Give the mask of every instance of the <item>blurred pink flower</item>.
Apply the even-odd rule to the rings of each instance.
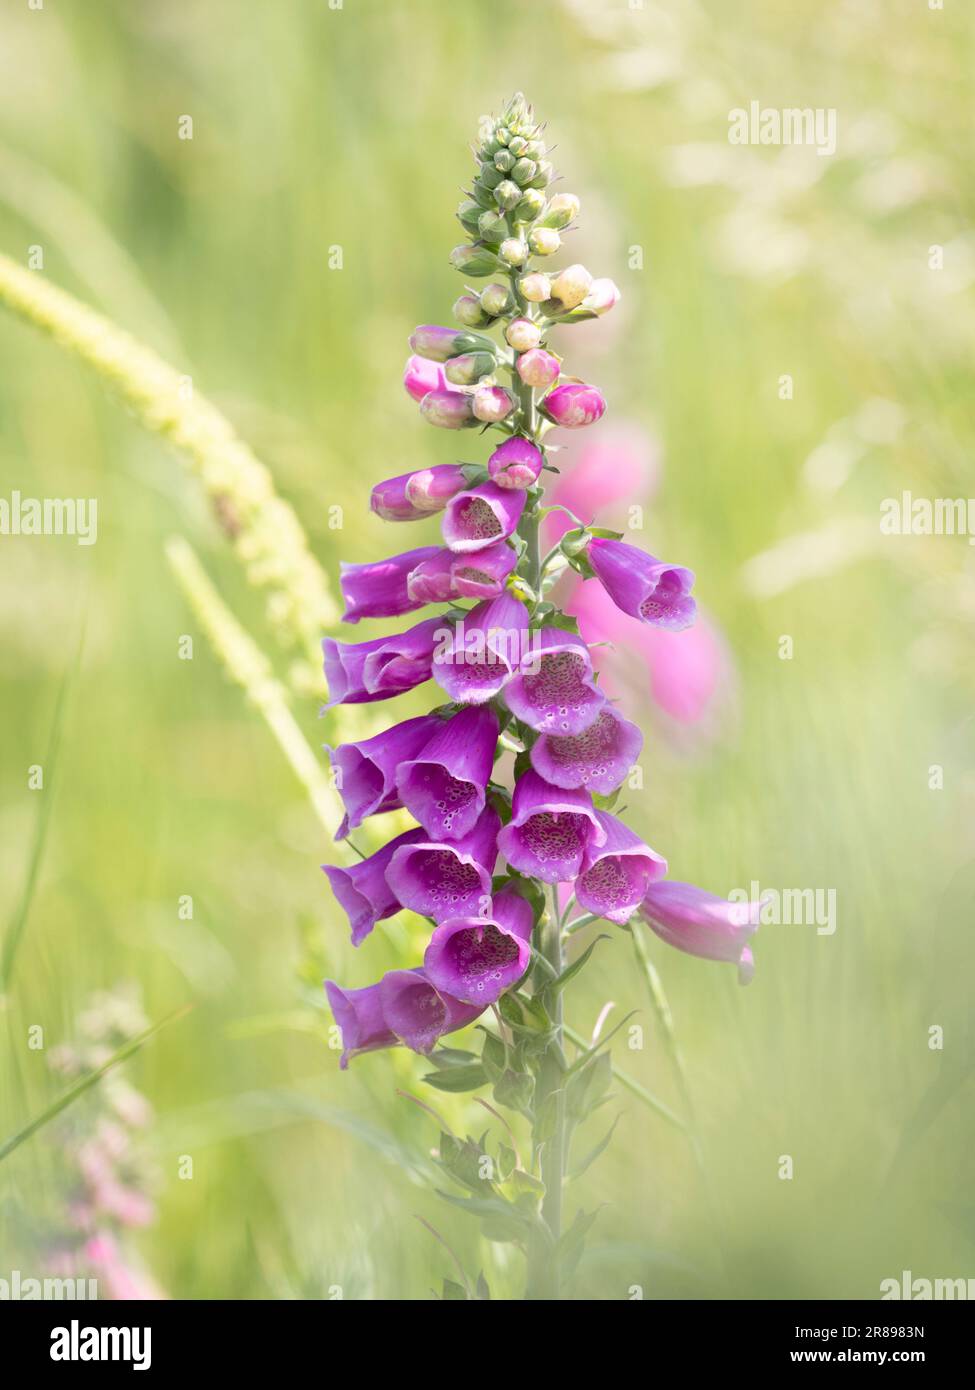
[[[726,645],[718,629],[706,615],[699,614],[696,625],[679,633],[639,624],[620,611],[598,582],[577,580],[565,603],[566,610],[578,618],[581,634],[587,642],[614,644],[591,648],[592,661],[600,672],[600,685],[610,697],[619,699],[624,709],[638,714],[644,678],[648,679],[650,696],[660,709],[679,725],[694,726],[707,735],[733,689],[733,673]],[[635,668],[632,655],[642,658],[642,664]]]
[[[604,524],[626,523],[628,506],[650,501],[656,492],[660,474],[659,449],[654,437],[637,425],[618,424],[606,426],[598,437],[580,447],[553,454],[550,461],[562,471],[550,490],[548,500],[566,507],[577,515],[584,523],[592,520],[598,512]],[[544,537],[548,546],[553,546],[574,523],[563,513],[554,511],[544,519]]]

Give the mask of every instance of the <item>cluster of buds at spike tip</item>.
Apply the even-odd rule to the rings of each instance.
[[[417,824],[353,866],[324,869],[358,946],[384,920],[405,908],[428,918],[432,931],[423,961],[354,990],[329,982],[329,998],[343,1037],[343,1058],[399,1044],[468,1068],[457,1090],[495,1082],[495,1099],[533,1117],[531,1096],[542,1079],[536,1053],[515,1055],[489,1030],[482,1061],[453,1047],[437,1054],[437,1043],[494,1005],[515,1039],[536,1028],[553,1037],[543,943],[576,925],[545,905],[545,893],[562,890],[578,904],[580,927],[596,916],[621,926],[644,923],[662,939],[693,955],[739,963],[742,979],[750,978],[752,917],[738,921],[721,901],[686,884],[667,889],[667,861],[610,811],[641,751],[642,735],[607,699],[574,619],[559,611],[548,595],[566,566],[598,585],[633,622],[677,632],[695,621],[692,570],[654,558],[616,533],[578,519],[543,561],[538,544],[550,429],[576,430],[600,420],[607,405],[599,388],[564,373],[549,338],[559,326],[603,314],[619,297],[616,286],[577,263],[538,270],[531,259],[555,255],[580,208],[573,194],[547,195],[552,175],[541,130],[524,98],[517,95],[498,119],[483,122],[475,151],[477,174],[457,216],[470,239],[450,256],[465,277],[490,279],[480,291],[468,286],[453,308],[458,327],[424,324],[412,334],[404,384],[426,420],[443,428],[483,427],[499,431],[482,461],[441,464],[376,483],[371,508],[384,521],[412,521],[441,513],[441,539],[377,561],[341,566],[346,622],[399,617],[435,604],[449,605],[436,616],[420,616],[401,632],[352,644],[325,638],[325,669],[333,704],[385,701],[434,679],[442,693],[435,708],[364,741],[330,750],[346,814],[337,839],[382,811],[413,815]],[[515,754],[508,786],[501,752]]]

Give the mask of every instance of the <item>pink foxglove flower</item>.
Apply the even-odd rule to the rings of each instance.
[[[532,765],[539,775],[554,786],[567,789],[584,788],[590,792],[608,795],[621,785],[639,756],[644,738],[638,727],[624,718],[610,703],[604,703],[595,720],[581,733],[573,735],[543,734],[533,743],[530,755]]]
[[[696,613],[696,604],[690,593],[694,580],[693,572],[683,567],[665,564],[637,548],[619,540],[593,537],[589,544],[588,557],[593,570],[607,592],[620,609],[631,616],[649,624],[677,632],[691,625]]]
[[[498,717],[490,708],[474,706],[462,710],[441,724],[421,750],[411,759],[401,762],[396,775],[397,790],[404,804],[433,838],[445,840],[460,839],[472,830],[485,805],[486,788],[492,769],[499,731]]]
[[[411,596],[408,584],[409,576],[418,566],[439,554],[439,546],[428,546],[409,551],[380,561],[358,564],[340,563],[340,586],[346,609],[342,616],[344,622],[357,623],[363,618],[390,617],[399,616],[422,606],[423,600]]]
[[[754,961],[748,942],[758,927],[762,903],[730,902],[688,883],[667,881],[650,886],[645,895],[640,910],[641,917],[654,932],[669,944],[684,952],[707,959],[737,964],[740,983],[750,983],[754,973]]]
[[[491,896],[492,875],[497,859],[497,836],[500,829],[500,817],[489,805],[483,810],[470,830],[463,836],[449,840],[419,838],[399,847],[392,856],[386,871],[387,884],[404,907],[439,922],[448,917],[478,914]]]
[[[545,396],[540,405],[540,410],[553,423],[565,429],[581,428],[600,420],[605,410],[605,400],[601,392],[595,387],[581,383],[567,382],[557,386]]]
[[[436,989],[421,968],[388,972],[380,982],[380,996],[384,1017],[397,1039],[416,1052],[427,1055],[442,1037],[473,1022],[483,1010],[481,1006],[464,1003]]]
[[[398,808],[401,804],[396,786],[397,771],[401,764],[418,753],[429,740],[442,722],[436,714],[427,714],[395,725],[371,738],[328,749],[335,778],[335,784],[344,804],[346,813],[336,839],[343,839],[369,816]]]
[[[582,638],[562,629],[543,627],[535,635],[535,645],[525,656],[518,671],[504,689],[505,702],[510,711],[532,729],[542,733],[577,735],[593,724],[605,704],[605,697],[596,685],[588,648]]]
[[[525,506],[525,496],[522,490],[500,487],[492,480],[475,489],[458,494],[449,501],[442,522],[444,540],[450,549],[462,553],[470,553],[482,550],[512,535],[516,530]]]
[[[386,871],[394,854],[401,846],[411,844],[422,838],[423,830],[415,829],[404,833],[389,842],[371,856],[347,867],[328,865],[322,866],[333,892],[349,919],[352,944],[358,946],[373,929],[377,922],[392,916],[401,910],[402,906],[386,879]]]
[[[511,865],[522,873],[550,884],[573,880],[579,873],[590,849],[606,842],[606,830],[600,823],[588,793],[582,789],[571,790],[553,787],[532,770],[524,773],[515,785],[512,821],[503,828],[498,838],[499,849]]]
[[[597,819],[606,836],[602,845],[590,844],[574,886],[578,903],[588,911],[620,924],[626,923],[642,902],[651,885],[667,873],[667,861],[651,849],[619,819],[605,812],[596,811]]]
[[[442,510],[455,494],[466,489],[468,485],[463,468],[459,465],[444,464],[395,477],[378,484],[372,489],[371,504],[372,511],[385,520],[396,521],[417,520]]]
[[[428,978],[435,987],[462,1001],[483,1006],[494,1002],[524,975],[531,957],[530,940],[534,917],[530,903],[514,889],[508,888],[495,895],[489,913],[480,915],[456,915],[444,920],[434,931],[424,956],[424,967]]]
[[[531,486],[538,478],[544,465],[544,459],[540,449],[523,436],[514,436],[495,449],[488,459],[488,471],[491,479],[498,486],[505,489],[523,490]]]
[[[330,692],[329,707],[342,703],[366,703],[389,698],[424,682],[430,677],[435,646],[442,628],[441,620],[433,617],[396,636],[375,639],[357,644],[346,644],[330,638],[323,639],[324,669]]]
[[[517,564],[517,551],[506,541],[500,541],[474,553],[460,552],[436,548],[433,555],[421,561],[408,575],[407,588],[410,598],[421,603],[447,602],[462,598],[494,598],[504,593],[505,582]]]
[[[432,661],[432,672],[437,682],[452,699],[461,703],[483,704],[497,696],[520,667],[528,645],[528,614],[524,604],[510,595],[505,594],[496,599],[478,604],[461,618],[451,630],[440,629],[441,639]]]

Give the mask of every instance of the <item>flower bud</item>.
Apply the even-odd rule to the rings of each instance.
[[[503,174],[509,173],[516,161],[516,157],[506,148],[502,148],[493,156],[493,163],[496,170]]]
[[[501,283],[492,282],[481,293],[479,302],[484,312],[492,317],[496,317],[504,313],[509,307],[511,303],[511,294],[508,286]]]
[[[540,272],[534,272],[522,278],[518,283],[519,290],[525,300],[534,303],[540,303],[551,298],[551,282],[548,276]]]
[[[487,248],[476,245],[472,246],[462,245],[454,248],[450,255],[450,261],[454,268],[466,275],[476,278],[487,276],[500,268],[497,256]]]
[[[530,181],[533,188],[539,188],[544,189],[551,182],[554,172],[552,164],[542,159],[538,164],[538,169],[534,178]]]
[[[548,204],[541,222],[543,226],[557,230],[563,229],[578,215],[580,206],[579,199],[575,195],[562,193],[554,196]]]
[[[512,237],[504,240],[501,244],[499,250],[501,261],[514,266],[523,265],[528,258],[529,252],[528,246],[521,238]]]
[[[472,385],[493,372],[498,364],[493,353],[483,352],[471,352],[454,357],[445,364],[445,374],[448,381],[455,385]]]
[[[560,301],[566,309],[572,309],[582,303],[590,289],[594,279],[588,270],[580,264],[573,264],[562,271],[552,282],[552,296]]]
[[[535,220],[544,208],[545,202],[544,194],[540,190],[532,189],[527,189],[513,211],[513,216],[516,221],[525,222],[531,222]]]
[[[534,227],[529,235],[529,245],[532,251],[539,255],[545,256],[554,254],[560,249],[561,239],[558,232],[553,229],[542,227]]]
[[[373,487],[370,502],[372,511],[383,519],[392,521],[415,520],[442,510],[454,495],[470,486],[461,465],[442,465],[388,479]]]
[[[461,323],[469,327],[476,328],[484,326],[490,323],[492,316],[482,308],[481,302],[476,295],[465,294],[457,299],[453,306],[454,317]]]
[[[436,362],[445,362],[450,358],[466,352],[495,352],[496,346],[490,338],[484,335],[437,325],[421,325],[415,329],[409,340],[411,351],[415,354]]]
[[[536,481],[543,467],[544,459],[540,450],[526,438],[514,435],[497,448],[491,455],[488,461],[489,476],[499,487],[520,490],[528,488]]]
[[[522,198],[522,191],[518,184],[507,178],[495,188],[494,195],[498,206],[508,211],[512,210]]]
[[[442,366],[424,357],[414,355],[408,359],[404,372],[403,381],[404,387],[410,396],[419,403],[430,390],[446,389],[446,380]]]
[[[515,159],[521,157],[526,151],[528,143],[522,135],[516,135],[510,139],[507,148]]]
[[[493,210],[496,206],[492,189],[490,189],[479,181],[475,181],[471,189],[471,195],[481,210]]]
[[[463,227],[473,235],[477,235],[478,221],[482,211],[481,207],[475,202],[468,200],[461,204],[457,211],[457,216]]]
[[[560,372],[560,364],[558,358],[540,347],[521,353],[516,362],[516,370],[523,383],[533,388],[546,389],[556,381]],[[448,367],[447,378],[452,379]]]
[[[593,280],[588,293],[582,303],[583,308],[600,316],[610,311],[620,299],[621,293],[613,281],[607,278]]]
[[[478,235],[486,242],[497,244],[507,235],[508,230],[506,218],[495,211],[486,210],[480,213],[478,220]]]
[[[433,390],[426,394],[420,404],[421,415],[430,423],[439,427],[449,429],[458,429],[476,425],[477,421],[473,413],[472,398],[465,393],[446,390]]]
[[[527,186],[537,173],[538,166],[534,161],[526,158],[520,158],[514,163],[510,172],[512,181],[522,187]]]
[[[492,190],[498,186],[503,180],[503,174],[497,169],[493,163],[485,163],[481,165],[479,173],[479,182],[484,186]]]
[[[500,386],[485,386],[478,387],[471,398],[473,414],[477,420],[486,423],[497,423],[505,419],[514,408],[515,402],[510,393]]]
[[[539,408],[544,415],[555,424],[568,429],[581,428],[599,419],[605,411],[605,401],[599,389],[584,383],[566,383],[554,388],[542,401]]]
[[[537,347],[541,339],[541,331],[538,325],[525,318],[516,318],[509,323],[505,329],[504,334],[506,340],[516,351],[521,352]]]
[[[502,146],[507,146],[511,137],[511,132],[503,126],[498,126],[495,131],[495,137]]]

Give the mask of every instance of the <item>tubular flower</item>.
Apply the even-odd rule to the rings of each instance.
[[[682,951],[702,958],[738,964],[739,982],[748,984],[754,975],[754,961],[748,942],[758,926],[763,903],[731,902],[685,882],[668,881],[652,885],[647,891],[640,907],[640,916],[660,938]]]
[[[620,924],[625,924],[640,905],[651,885],[666,874],[668,862],[651,849],[620,820],[606,812],[596,811],[596,817],[605,834],[604,844],[589,847],[574,887],[578,903],[585,909]]]
[[[446,549],[434,548],[433,555],[422,561],[408,574],[407,585],[410,598],[420,603],[445,602],[461,598],[493,598],[503,593],[506,580],[516,566],[518,553],[505,540],[472,554],[460,553]]]
[[[378,561],[341,566],[347,621],[404,614],[430,602],[450,608],[396,635],[351,645],[327,637],[323,645],[332,705],[384,700],[433,678],[444,693],[435,709],[329,753],[345,812],[337,839],[381,813],[410,814],[418,823],[357,864],[324,868],[357,945],[383,920],[406,908],[428,922],[421,962],[355,990],[327,981],[328,998],[342,1038],[342,1060],[399,1044],[432,1058],[423,1082],[449,1093],[491,1088],[495,1102],[522,1115],[532,1128],[521,1157],[492,1131],[478,1140],[442,1134],[435,1161],[468,1191],[461,1204],[484,1214],[494,1237],[524,1245],[529,1263],[528,1298],[557,1298],[562,1225],[559,1205],[575,1127],[605,1096],[607,1054],[594,1046],[566,1056],[559,997],[592,952],[584,949],[566,969],[564,941],[596,916],[625,928],[636,917],[685,952],[738,963],[743,979],[752,970],[748,943],[759,907],[738,909],[686,884],[669,884],[666,860],[604,806],[628,780],[635,791],[643,735],[606,697],[606,646],[641,663],[650,643],[674,642],[694,617],[693,575],[612,538],[612,515],[596,525],[596,509],[645,501],[655,473],[643,435],[585,448],[574,472],[553,467],[549,428],[579,429],[601,419],[607,404],[599,389],[569,374],[551,335],[610,311],[620,296],[615,284],[578,264],[559,265],[562,235],[580,213],[575,195],[555,193],[544,128],[519,93],[497,118],[483,118],[474,147],[474,170],[456,214],[465,241],[448,258],[466,282],[452,309],[458,326],[420,325],[411,336],[404,386],[430,424],[465,433],[462,459],[386,479],[372,487],[371,510],[386,521],[420,520],[440,511],[443,545],[424,545]],[[460,1045],[437,1045],[490,1008],[495,1016]]]
[[[380,561],[358,564],[340,563],[340,586],[346,609],[342,616],[344,622],[357,623],[363,618],[395,617],[422,607],[424,600],[411,595],[408,585],[409,576],[418,566],[440,554],[438,546],[418,548]]]
[[[324,671],[331,698],[326,708],[339,704],[367,703],[389,698],[424,682],[430,677],[435,644],[442,627],[440,618],[431,618],[398,635],[354,644],[345,644],[331,638],[323,639]]]
[[[620,786],[639,756],[644,738],[638,727],[624,718],[608,703],[604,703],[592,724],[580,734],[564,736],[546,733],[536,740],[530,751],[531,764],[539,775],[554,786],[567,789],[584,788],[590,792],[608,795]]]
[[[513,676],[521,664],[529,639],[527,610],[522,602],[507,594],[496,599],[478,604],[461,618],[451,630],[441,630],[441,641],[431,663],[435,679],[452,699],[460,703],[483,704],[496,696]]]
[[[514,788],[512,821],[499,833],[498,847],[510,865],[522,873],[552,884],[576,879],[591,846],[599,846],[606,841],[606,830],[600,823],[587,791],[556,788],[547,783],[531,769],[523,774]]]
[[[696,603],[689,595],[695,579],[693,572],[683,567],[664,564],[637,548],[619,540],[595,537],[589,542],[588,557],[594,573],[614,602],[622,611],[646,623],[678,632],[692,624],[696,613]]]
[[[557,628],[543,628],[534,633],[535,642],[523,659],[519,670],[505,687],[504,698],[509,709],[532,729],[564,735],[579,735],[593,723],[605,704],[605,698],[597,688],[587,646],[579,636]]]
[[[384,520],[397,521],[417,520],[442,510],[455,494],[466,489],[468,485],[463,468],[459,465],[437,465],[431,468],[401,475],[378,484],[372,489],[370,509]]]
[[[387,883],[386,870],[394,853],[402,846],[412,843],[422,836],[422,831],[415,829],[398,836],[368,858],[347,868],[330,865],[322,866],[333,892],[349,918],[353,945],[358,946],[373,929],[377,921],[393,916],[402,906]]]
[[[527,969],[531,956],[530,940],[533,924],[533,914],[530,904],[515,889],[508,887],[496,894],[488,913],[480,915],[454,915],[441,922],[434,931],[424,956],[424,966],[428,979],[439,989],[464,1002],[484,1006],[495,1002],[505,990],[515,985]]]
[[[396,774],[401,763],[417,754],[443,722],[436,714],[428,714],[402,722],[375,736],[361,741],[348,743],[328,750],[334,775],[334,782],[345,807],[346,814],[335,839],[342,840],[369,816],[401,807],[396,785]]]
[[[403,803],[434,839],[460,839],[471,831],[485,806],[486,788],[492,769],[499,731],[498,719],[492,709],[474,706],[463,709],[441,725],[415,757],[400,764],[396,776],[397,791]]]
[[[439,922],[449,917],[481,914],[491,897],[492,874],[497,858],[497,835],[500,829],[500,819],[493,807],[485,807],[467,835],[450,841],[418,839],[395,850],[386,871],[387,883],[403,906]]]
[[[451,550],[466,553],[482,550],[514,533],[525,507],[524,493],[516,489],[499,487],[497,482],[492,481],[470,491],[458,494],[448,503],[442,522],[443,539]]]

